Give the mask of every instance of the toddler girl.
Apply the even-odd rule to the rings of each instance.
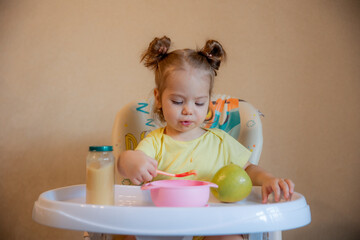
[[[154,70],[156,87],[154,91],[155,101],[154,111],[159,120],[165,123],[165,127],[160,128],[150,133],[142,140],[134,151],[130,150],[121,153],[118,163],[118,169],[121,175],[129,179],[136,185],[146,181],[165,179],[170,177],[157,176],[156,169],[174,173],[179,173],[189,171],[193,169],[197,170],[197,175],[187,177],[187,179],[210,181],[215,173],[223,166],[233,163],[243,167],[252,180],[253,185],[262,186],[262,199],[265,204],[270,193],[274,192],[275,201],[279,201],[281,190],[285,199],[289,200],[294,190],[294,183],[290,180],[275,177],[259,167],[248,162],[251,152],[232,137],[222,130],[216,129],[206,129],[202,127],[208,112],[210,97],[212,93],[214,78],[221,62],[225,59],[226,54],[221,44],[214,40],[207,41],[204,47],[199,51],[188,49],[176,50],[168,53],[171,41],[165,35],[162,39],[156,38],[150,43],[148,50],[143,54],[142,60],[145,66]],[[243,239],[239,236],[216,236],[215,239]],[[211,236],[204,239],[212,239]]]

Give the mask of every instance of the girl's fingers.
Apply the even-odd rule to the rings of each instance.
[[[263,186],[262,189],[262,201],[263,203],[267,203],[269,199],[269,195],[273,192],[273,190],[271,186],[265,187],[267,186]]]
[[[278,202],[280,200],[281,192],[279,185],[279,182],[275,182],[272,186],[272,189],[274,193],[274,197],[276,202]]]
[[[262,203],[267,203],[268,199],[268,194],[269,194],[266,188],[266,187],[263,186],[262,189]]]
[[[288,185],[289,189],[289,199],[290,201],[294,192],[295,184],[289,179],[285,179],[285,181]]]
[[[152,165],[150,165],[148,169],[148,173],[153,177],[156,177],[157,175],[156,169],[157,171],[157,169],[158,168]]]
[[[148,171],[151,175],[152,177],[156,177],[157,175],[156,171],[158,163],[157,162],[157,161],[151,158],[149,158],[150,165],[149,166]]]
[[[279,180],[279,185],[283,193],[284,197],[284,198],[288,200],[289,198],[289,187],[286,181],[282,179]]]
[[[132,179],[130,179],[133,184],[135,185],[139,185],[143,182],[142,181],[136,178]]]
[[[294,193],[295,184],[289,179],[285,179],[284,181],[286,182],[289,188],[289,193],[292,194]]]
[[[280,201],[281,195],[282,192],[286,200],[291,200],[292,194],[294,193],[294,189],[295,185],[290,179],[273,179],[271,183],[269,185],[265,184],[262,188],[262,202],[265,203],[268,201],[268,197],[273,191],[275,203],[276,202]]]
[[[144,183],[146,181],[147,182],[152,180],[153,178],[152,174],[149,172],[146,173],[142,176],[143,180]]]
[[[155,159],[149,158],[149,160],[152,166],[156,169],[158,164],[158,163]]]

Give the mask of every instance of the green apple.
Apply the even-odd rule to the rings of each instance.
[[[241,200],[245,198],[250,194],[252,187],[252,182],[246,171],[239,166],[235,164],[230,164],[225,166],[218,170],[211,181],[212,182],[218,185],[218,188],[211,188],[211,192],[216,198],[222,202],[236,202]]]

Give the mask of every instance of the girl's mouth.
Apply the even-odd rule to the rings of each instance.
[[[187,126],[191,125],[192,122],[190,121],[182,121],[180,122],[183,126]]]

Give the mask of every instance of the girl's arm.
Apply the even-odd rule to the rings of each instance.
[[[139,150],[128,150],[121,153],[117,162],[117,167],[120,174],[125,177],[130,179],[133,184],[138,185],[143,182],[152,180],[152,178],[156,176],[157,161],[151,158],[141,151]]]
[[[290,201],[292,195],[294,191],[295,184],[289,179],[284,179],[275,177],[260,167],[256,165],[250,164],[252,163],[247,163],[244,168],[247,173],[255,186],[262,186],[262,199],[263,203],[267,202],[269,194],[273,192],[275,197],[275,201],[280,201],[281,191],[282,191],[285,199]]]

